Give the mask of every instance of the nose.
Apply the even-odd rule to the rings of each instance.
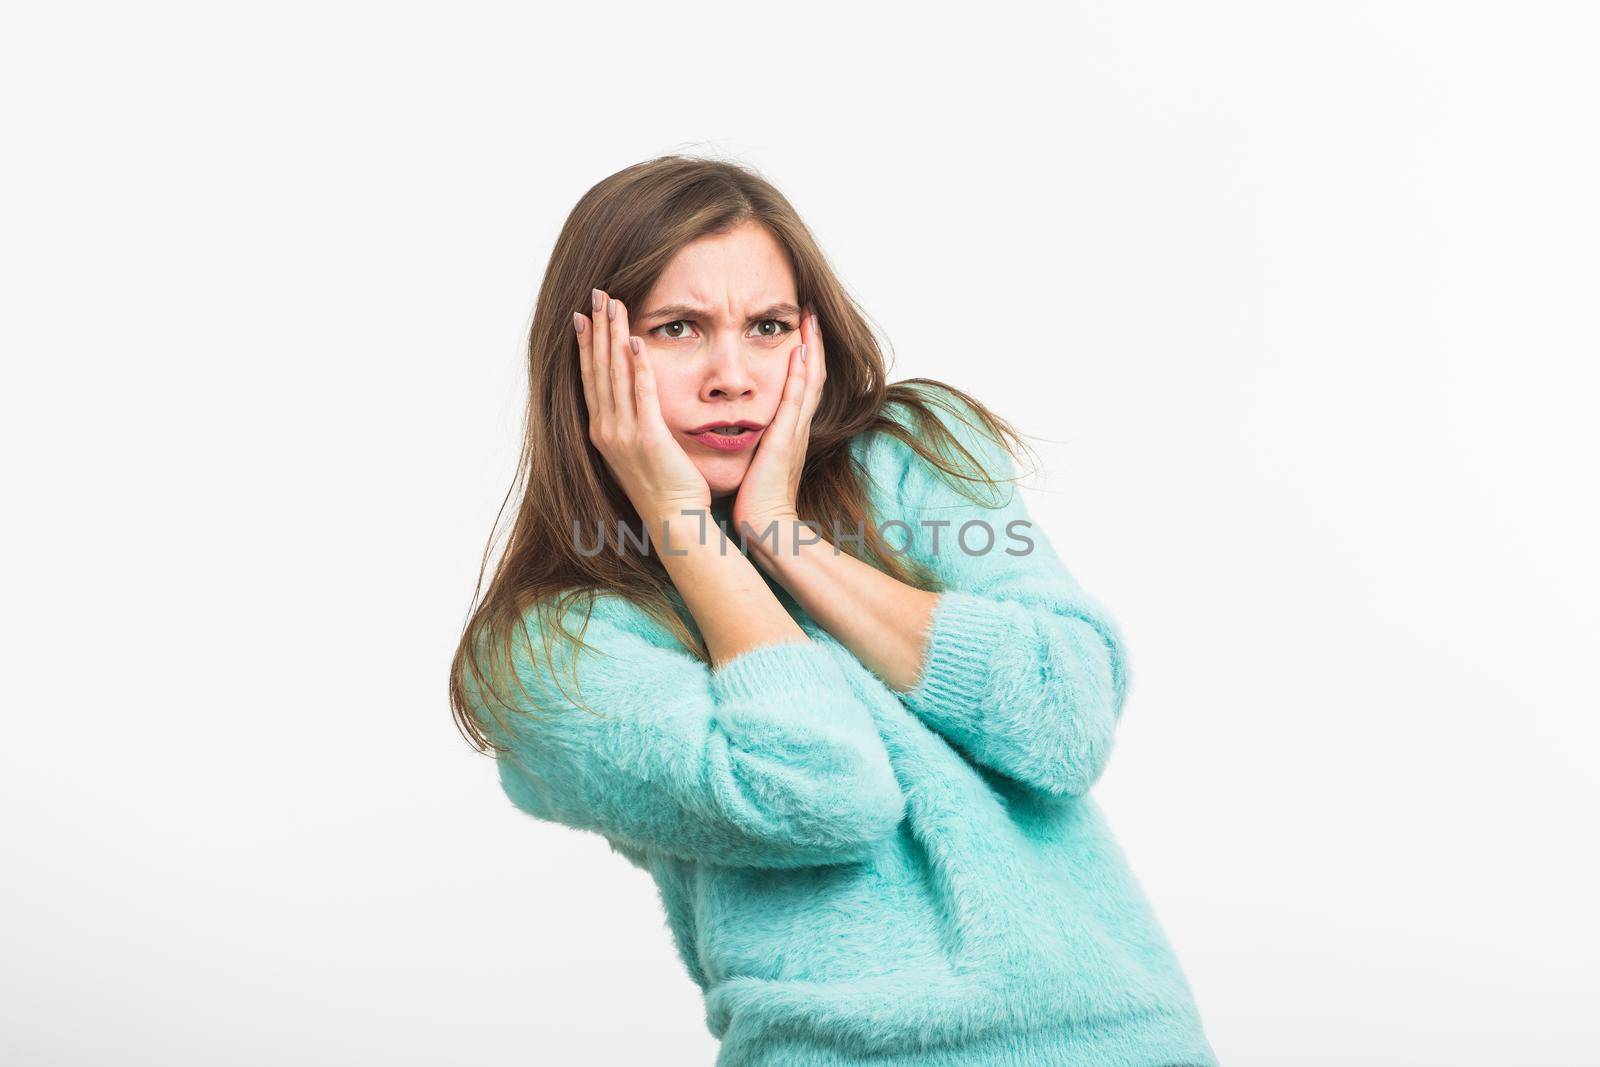
[[[754,392],[755,382],[748,365],[748,357],[735,342],[718,345],[708,366],[701,392],[702,399],[720,401],[746,399]]]

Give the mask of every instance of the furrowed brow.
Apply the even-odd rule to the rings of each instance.
[[[698,321],[704,321],[715,317],[710,311],[684,304],[663,305],[647,313],[640,321],[647,322],[658,320],[675,321],[679,319],[690,319]],[[749,316],[749,321],[755,321],[783,317],[798,317],[800,309],[792,303],[775,303]]]

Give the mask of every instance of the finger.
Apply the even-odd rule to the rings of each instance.
[[[608,301],[607,312],[612,351],[612,385],[619,433],[630,438],[637,424],[633,377],[633,355],[631,351],[626,308],[620,300],[613,298]]]
[[[592,372],[597,403],[595,415],[598,424],[609,429],[615,422],[615,406],[612,394],[610,362],[609,323],[605,314],[606,293],[596,288],[592,293]]]
[[[648,425],[655,429],[665,429],[665,422],[660,409],[656,381],[646,345],[640,340],[638,353],[633,356],[634,384],[637,417],[642,427]]]
[[[820,403],[820,397],[826,374],[826,354],[817,317],[812,310],[802,321],[802,332],[806,349],[806,387],[803,405],[802,426],[807,426]]]
[[[773,420],[792,440],[798,431],[804,403],[806,384],[806,364],[801,358],[806,346],[802,344],[791,352],[787,375],[778,410]]]
[[[593,362],[592,347],[593,329],[588,317],[581,312],[573,312],[573,324],[578,344],[580,372],[586,409],[591,420],[594,418],[596,403],[592,366]]]

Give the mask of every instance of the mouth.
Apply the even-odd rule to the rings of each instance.
[[[688,436],[710,449],[721,452],[738,451],[751,447],[760,436],[764,428],[761,424],[745,420],[737,422],[726,422],[706,424],[688,432]]]

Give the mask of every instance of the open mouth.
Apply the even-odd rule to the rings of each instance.
[[[707,447],[721,451],[731,451],[740,450],[751,446],[762,433],[762,429],[739,426],[724,426],[704,430],[689,435]]]

